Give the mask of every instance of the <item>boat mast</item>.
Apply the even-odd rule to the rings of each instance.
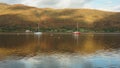
[[[38,24],[37,30],[39,33],[39,22]]]
[[[34,12],[36,16],[38,19],[39,20],[40,13],[39,15],[39,13],[36,9]],[[37,32],[39,32],[39,27],[40,29],[39,24],[39,23],[37,23]]]
[[[77,32],[79,27],[78,25],[78,21],[77,23]]]

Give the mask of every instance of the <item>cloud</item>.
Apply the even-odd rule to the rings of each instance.
[[[113,7],[114,9],[112,10],[120,11],[120,5]]]
[[[110,1],[106,2],[106,4],[112,4],[113,2],[114,1]]]
[[[83,6],[93,0],[0,0],[0,2],[12,4],[23,4],[31,6],[39,7],[44,8],[79,8],[83,7]]]
[[[118,4],[114,5],[116,2],[117,4],[117,0],[115,3],[113,0],[105,0],[107,1],[103,0],[105,1],[101,0],[99,0],[103,3],[99,3],[99,1],[97,0],[0,0],[0,2],[11,4],[22,4],[26,5],[31,6],[42,8],[61,8],[59,9],[64,8],[87,8],[96,9],[108,11],[120,11],[120,6]],[[104,6],[103,4],[104,2]]]
[[[19,1],[21,0],[0,0],[0,2],[4,3],[13,4],[17,4],[22,2],[24,0]]]

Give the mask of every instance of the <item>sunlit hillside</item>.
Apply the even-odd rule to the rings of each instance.
[[[33,31],[36,30],[37,26],[38,22],[39,23],[40,29],[44,31],[47,30],[53,30],[57,29],[61,31],[70,30],[75,30],[76,28],[76,24],[79,23],[79,30],[86,31],[105,31],[109,31],[109,28],[111,32],[112,31],[120,31],[120,13],[118,12],[110,12],[97,10],[89,9],[58,9],[42,8],[44,9],[40,8],[31,7],[19,4],[14,5],[10,5],[1,3],[0,6],[0,31],[24,31],[28,29]],[[115,30],[111,30],[110,28],[114,29]]]

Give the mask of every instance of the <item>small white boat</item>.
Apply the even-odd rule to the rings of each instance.
[[[35,32],[34,34],[38,35],[42,34],[42,32]]]
[[[37,32],[34,32],[35,35],[41,35],[42,33],[43,32],[39,32],[39,24],[38,22]]]

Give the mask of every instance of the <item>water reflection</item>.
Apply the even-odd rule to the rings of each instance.
[[[120,59],[119,61],[120,53],[120,44],[119,39],[120,41],[120,35],[118,34],[83,34],[79,35],[65,34],[44,34],[40,35],[28,34],[0,34],[0,60],[1,58],[0,64],[0,68],[120,68]]]
[[[77,55],[61,54],[44,55],[38,55],[33,57],[25,58],[17,60],[12,60],[8,59],[7,61],[7,59],[3,61],[0,61],[0,68],[120,68],[120,63],[119,63],[120,61],[119,56],[120,58],[120,54],[118,55],[116,55],[112,53],[111,58],[109,55],[108,57],[108,52],[106,56],[106,53],[103,54],[103,53],[100,54],[95,54],[90,56],[90,55],[87,56]]]
[[[19,35],[6,35],[2,34],[4,35],[0,35],[0,53],[3,55],[1,56],[14,55],[24,56],[29,55],[36,55],[38,53],[75,53],[86,54],[95,53],[97,51],[102,50],[106,50],[119,49],[120,45],[119,39],[120,41],[119,35],[109,35],[99,34],[101,35],[97,34],[84,34],[79,36],[75,36],[71,34],[47,34],[39,35],[39,36],[31,34]]]

